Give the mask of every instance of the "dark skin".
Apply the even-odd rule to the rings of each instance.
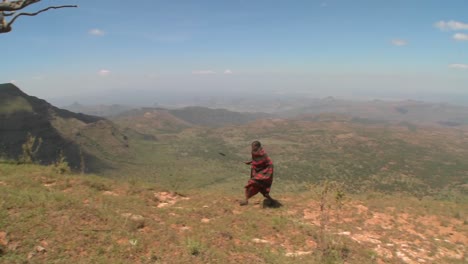
[[[252,152],[255,152],[259,150],[260,149],[260,145],[255,145],[257,144],[253,143],[251,145]],[[248,161],[243,162],[248,165],[251,165],[252,161],[252,160]]]

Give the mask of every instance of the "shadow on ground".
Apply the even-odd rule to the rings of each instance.
[[[263,202],[263,208],[279,208],[283,206],[283,205],[280,201],[276,200],[272,200],[264,199]]]

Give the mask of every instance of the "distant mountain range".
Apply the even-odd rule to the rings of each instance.
[[[402,101],[385,101],[381,100],[361,101],[355,101],[339,99],[332,97],[327,97],[322,99],[304,98],[291,98],[277,99],[267,98],[226,100],[222,102],[207,103],[202,106],[193,106],[169,110],[165,108],[166,112],[193,125],[221,126],[228,124],[240,124],[260,118],[271,117],[294,118],[306,115],[317,115],[325,113],[345,114],[352,118],[365,119],[373,121],[391,121],[448,126],[468,125],[468,106],[454,105],[443,103],[434,103],[410,100]],[[71,111],[106,117],[116,117],[123,113],[127,112],[136,114],[140,110],[130,111],[131,107],[122,105],[108,105],[86,106],[76,103],[65,108]],[[162,112],[164,108],[145,108],[140,109],[156,109]]]
[[[89,115],[99,116],[104,117],[111,117],[132,109],[132,107],[118,104],[108,105],[88,105],[86,106],[76,102],[70,105],[66,106],[63,107],[63,108],[73,112],[86,114]]]

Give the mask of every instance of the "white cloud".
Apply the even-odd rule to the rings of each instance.
[[[456,69],[464,69],[468,70],[468,64],[451,64],[450,63],[449,68]]]
[[[457,40],[458,41],[468,41],[468,34],[458,33],[457,33],[453,35],[453,39]]]
[[[230,69],[226,69],[224,72],[224,74],[232,74],[233,73]]]
[[[102,36],[106,33],[105,32],[99,29],[92,29],[87,32],[91,35],[98,36]]]
[[[216,72],[212,70],[196,70],[192,71],[192,74],[197,75],[204,75],[215,74]]]
[[[112,72],[109,70],[103,69],[101,70],[97,73],[101,76],[107,76]]]
[[[440,21],[435,23],[434,26],[439,29],[441,30],[448,31],[453,30],[451,31],[460,30],[468,30],[468,24],[466,23],[451,20],[449,21]]]
[[[404,46],[408,45],[408,42],[406,40],[400,39],[394,39],[391,41],[392,45],[397,46]]]
[[[15,80],[10,80],[10,83],[15,84],[17,84],[17,81]]]

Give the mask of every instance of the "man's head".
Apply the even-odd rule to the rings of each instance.
[[[261,148],[261,143],[258,141],[254,141],[251,143],[252,151],[259,151],[257,150]]]

